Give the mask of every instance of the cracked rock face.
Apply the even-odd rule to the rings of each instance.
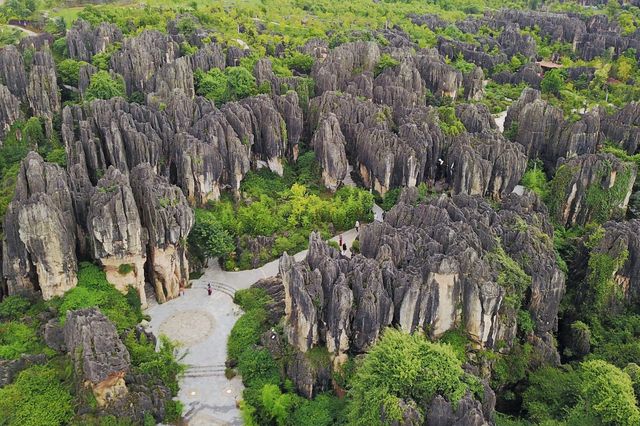
[[[144,285],[144,266],[146,259],[146,237],[141,224],[137,206],[127,177],[115,168],[111,166],[106,174],[98,183],[96,190],[90,200],[87,222],[88,234],[93,252],[93,258],[101,263],[106,274],[107,280],[123,293],[127,292],[129,287],[133,287],[138,293],[143,306],[147,306]]]
[[[460,195],[449,198],[445,196],[415,205],[406,203],[417,199],[416,189],[404,191],[399,204],[386,214],[384,223],[375,222],[362,228],[359,235],[361,254],[348,259],[343,257],[314,234],[310,238],[309,251],[305,260],[297,263],[285,253],[280,262],[280,272],[285,291],[285,331],[290,343],[303,352],[320,345],[326,346],[336,365],[344,361],[346,353],[363,353],[376,341],[382,329],[388,326],[396,326],[408,332],[423,328],[434,338],[459,325],[479,347],[494,347],[499,340],[510,342],[515,335],[517,310],[509,300],[522,300],[536,321],[535,334],[548,344],[544,349],[555,354],[549,333],[556,329],[558,305],[564,292],[564,275],[557,266],[552,241],[552,230],[545,207],[533,193],[528,192],[523,196],[512,195],[504,199],[499,210],[494,210],[482,198]],[[530,301],[524,301],[524,290],[517,294],[500,277],[505,265],[502,256],[510,255],[522,267],[525,284],[531,293]],[[541,259],[534,268],[527,258]]]
[[[10,91],[6,86],[0,84],[0,140],[4,140],[4,139],[13,123],[22,118],[22,113],[20,109],[20,100],[14,95]]]
[[[567,226],[582,225],[592,221],[603,223],[615,216],[623,216],[626,211],[632,192],[637,173],[637,167],[632,163],[626,163],[611,154],[590,154],[573,158],[565,162],[558,169],[551,184],[552,198],[550,205],[551,212],[559,222]]]
[[[322,179],[324,186],[334,192],[340,185],[347,175],[348,171],[348,162],[345,150],[346,141],[340,129],[340,125],[337,118],[334,114],[330,114],[321,120],[312,139],[311,144],[316,154],[316,160],[321,164],[322,170]]]
[[[189,207],[183,194],[179,188],[168,183],[166,179],[157,175],[149,164],[145,163],[138,166],[131,171],[130,182],[139,212],[142,226],[147,230],[149,240],[147,252],[150,261],[147,266],[148,274],[152,277],[157,299],[161,303],[177,296],[181,285],[185,286],[188,279],[188,262],[186,256],[186,238],[194,223],[193,211]]]
[[[96,308],[68,311],[63,331],[65,345],[74,363],[76,374],[81,384],[91,389],[99,406],[103,407],[126,396],[128,392],[124,378],[130,367],[130,356],[125,346],[120,339],[113,323]]]
[[[73,206],[67,173],[59,166],[44,162],[38,154],[31,151],[23,161],[17,180],[15,196],[8,208],[3,228],[5,232],[3,244],[3,274],[6,279],[10,294],[40,292],[45,300],[58,296],[77,285],[77,266],[75,252],[75,226]]]
[[[91,62],[93,56],[97,54],[105,51],[108,46],[116,42],[121,42],[123,39],[123,35],[120,29],[116,25],[104,22],[100,23],[97,27],[93,27],[87,22],[81,19],[77,19],[74,23],[73,27],[66,32],[66,40],[69,57],[75,59],[87,62]]]

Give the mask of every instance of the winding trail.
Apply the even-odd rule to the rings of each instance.
[[[242,313],[241,309],[233,303],[233,295],[238,290],[247,288],[260,279],[277,275],[279,259],[275,260],[255,269],[236,272],[222,271],[216,259],[212,259],[202,277],[191,281],[192,287],[185,290],[185,295],[160,305],[151,300],[145,313],[151,317],[150,330],[156,335],[164,334],[181,344],[184,355],[183,362],[189,366],[181,381],[178,399],[185,405],[184,416],[189,426],[220,425],[243,425],[237,404],[242,398],[243,385],[239,376],[229,380],[225,377],[226,346],[228,337],[233,326]],[[349,248],[357,235],[354,228],[342,233],[343,240]],[[382,222],[382,209],[377,205],[373,205],[374,220]],[[295,259],[299,261],[306,257],[307,249],[295,255]],[[211,296],[207,296],[206,286],[210,282],[215,290]],[[331,239],[338,242],[339,235]]]

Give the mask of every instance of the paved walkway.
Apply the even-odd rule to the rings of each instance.
[[[181,344],[185,355],[183,362],[187,364],[188,368],[180,384],[179,400],[185,404],[184,418],[190,426],[218,425],[241,425],[242,421],[236,403],[242,399],[242,382],[238,376],[229,381],[225,376],[226,345],[231,329],[242,312],[232,301],[235,291],[247,288],[260,279],[275,276],[278,272],[279,259],[270,262],[257,269],[235,272],[221,270],[216,259],[212,259],[202,277],[191,281],[192,287],[185,290],[185,295],[160,305],[151,301],[146,312],[151,318],[151,330],[157,335],[164,334]],[[349,248],[356,236],[355,228],[342,233],[343,240]],[[374,204],[374,219],[382,221],[382,209]],[[211,296],[207,295],[206,285],[210,282],[215,290]],[[307,249],[295,255],[296,260],[301,261],[306,255]],[[339,235],[331,240],[338,241]]]

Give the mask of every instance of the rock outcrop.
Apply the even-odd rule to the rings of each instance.
[[[346,141],[340,129],[340,125],[337,118],[334,114],[329,114],[320,121],[312,139],[311,144],[315,152],[317,161],[319,162],[322,168],[322,180],[325,187],[333,191],[338,188],[347,175],[348,171],[348,162],[345,150]]]
[[[133,194],[137,204],[142,225],[148,234],[148,239],[147,255],[149,259],[147,266],[147,275],[151,278],[154,285],[157,299],[160,303],[178,296],[180,286],[186,286],[189,270],[186,255],[186,240],[194,222],[193,212],[189,207],[181,190],[177,187],[172,185],[164,178],[157,175],[147,162],[134,168],[131,173],[130,180]]]
[[[28,294],[40,292],[45,300],[59,296],[77,284],[77,267],[75,249],[76,228],[72,198],[67,174],[60,166],[44,162],[38,154],[31,151],[23,161],[17,179],[14,199],[9,205],[4,219],[3,262],[3,272],[10,294]]]
[[[16,96],[12,94],[6,86],[0,84],[0,140],[3,141],[12,124],[16,121],[22,118],[22,113],[20,107],[20,101]],[[2,142],[0,142],[1,147]]]
[[[120,29],[115,25],[110,23],[104,22],[95,27],[82,19],[77,19],[72,27],[66,33],[67,50],[70,58],[87,62],[91,62],[94,55],[104,52],[111,44],[123,41],[123,35]]]
[[[379,46],[373,42],[362,42],[352,42],[343,44],[330,51],[326,58],[320,62],[316,62],[311,73],[316,85],[316,94],[319,95],[327,91],[346,91],[348,84],[351,83],[354,77],[364,72],[372,72],[379,61],[381,55]],[[359,93],[357,94],[370,98],[366,93]]]
[[[130,367],[130,357],[126,348],[118,336],[115,326],[96,308],[91,308],[74,311],[68,311],[64,327],[64,338],[67,349],[74,362],[75,371],[80,384],[91,389],[99,406],[103,407],[125,397],[128,392],[124,378]]]
[[[591,154],[581,156],[568,160],[559,167],[551,183],[552,199],[550,203],[551,212],[557,221],[567,226],[584,225],[591,221],[603,223],[613,217],[620,217],[624,215],[630,198],[637,173],[637,167],[632,163],[626,163],[611,154]]]
[[[285,253],[280,262],[280,272],[285,290],[285,333],[290,343],[303,353],[318,345],[327,346],[335,365],[344,362],[346,352],[353,354],[366,351],[377,339],[383,328],[393,325],[408,332],[423,329],[436,338],[452,328],[462,327],[473,342],[480,347],[494,348],[498,341],[512,342],[515,335],[518,305],[522,303],[535,320],[535,334],[548,345],[545,350],[555,351],[550,334],[557,326],[557,311],[564,289],[564,276],[556,264],[552,240],[552,230],[545,207],[532,192],[521,197],[514,194],[505,199],[497,211],[480,198],[460,195],[449,198],[445,196],[415,206],[402,202],[387,213],[383,223],[375,222],[362,228],[359,235],[361,254],[348,259],[326,245],[316,233],[310,237],[309,251],[305,260],[297,263]],[[514,274],[508,284],[503,277],[506,270]],[[542,260],[534,265],[527,261],[528,255]],[[401,199],[407,201],[411,198],[407,192]],[[532,297],[524,299],[529,291]]]
[[[144,267],[146,259],[146,241],[147,237],[143,230],[138,213],[138,209],[128,179],[119,170],[112,166],[100,180],[90,200],[87,222],[88,234],[93,253],[92,257],[101,263],[106,274],[107,280],[123,293],[127,292],[130,286],[137,291],[143,306],[146,306]]]

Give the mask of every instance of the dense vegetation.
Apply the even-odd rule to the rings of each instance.
[[[185,367],[175,359],[175,345],[162,336],[159,352],[143,335],[139,340],[130,331],[143,319],[137,292],[131,291],[125,295],[116,290],[106,279],[104,272],[93,264],[86,263],[81,266],[78,276],[79,285],[60,298],[56,298],[49,302],[34,302],[20,296],[10,296],[0,301],[0,360],[18,359],[23,354],[44,354],[44,364],[31,366],[21,371],[13,383],[0,389],[0,424],[11,426],[27,425],[94,424],[132,425],[131,421],[125,418],[117,419],[112,416],[96,416],[99,412],[87,392],[76,386],[71,358],[49,348],[45,345],[39,330],[46,318],[58,318],[63,323],[67,311],[96,306],[127,336],[124,342],[131,355],[132,374],[145,374],[166,385],[175,396],[178,391],[178,379]],[[179,402],[172,402],[166,409],[166,422],[178,421],[183,411]],[[78,407],[82,407],[82,416],[78,416]]]
[[[190,235],[190,253],[204,257],[220,257],[226,270],[250,269],[280,257],[283,252],[296,253],[306,248],[310,232],[319,231],[326,238],[344,230],[353,228],[356,221],[368,222],[372,220],[373,195],[362,189],[344,186],[334,194],[323,191],[320,184],[318,166],[313,152],[307,152],[299,157],[294,165],[286,167],[282,178],[267,169],[250,172],[243,181],[241,187],[242,199],[240,203],[235,203],[229,198],[210,203],[207,209],[196,209],[196,223]],[[258,237],[269,237],[268,242],[261,245],[258,255],[247,246]]]
[[[517,311],[517,327],[511,352],[469,349],[473,346],[462,330],[449,331],[437,343],[389,329],[363,360],[350,359],[333,378],[346,397],[323,393],[310,401],[299,396],[282,373],[286,359],[275,359],[259,344],[263,333],[273,331],[283,340],[282,324],[269,318],[267,294],[255,289],[238,292],[235,301],[245,312],[233,328],[228,344],[229,376],[240,373],[246,387],[242,407],[246,423],[289,425],[379,424],[378,407],[384,407],[389,419],[397,421],[399,401],[406,397],[425,405],[436,393],[457,402],[467,390],[480,396],[480,385],[461,370],[462,363],[478,363],[489,369],[490,383],[498,394],[498,424],[633,425],[640,424],[640,313],[636,308],[609,309],[621,297],[613,277],[629,256],[624,251],[615,256],[594,250],[605,234],[601,225],[611,218],[622,218],[618,207],[633,164],[640,165],[640,154],[632,155],[609,143],[598,149],[626,161],[627,167],[613,188],[590,187],[586,201],[595,211],[592,223],[574,228],[556,224],[554,245],[568,284],[561,308],[558,342],[562,366],[538,368],[529,337],[535,322],[522,307],[532,278],[499,247],[490,256],[503,267],[498,284],[506,291],[505,308]],[[267,85],[258,85],[252,71],[258,58],[268,57],[278,77],[300,76],[306,81],[295,88],[305,106],[314,89],[309,75],[315,59],[296,50],[314,36],[327,39],[331,48],[352,40],[374,40],[384,46],[390,42],[376,30],[398,26],[421,47],[436,47],[438,37],[480,45],[487,34],[498,36],[498,31],[484,26],[475,34],[463,33],[453,21],[503,7],[604,14],[614,19],[628,36],[640,28],[640,7],[615,2],[587,8],[572,1],[469,0],[395,1],[272,0],[219,2],[154,0],[85,6],[55,1],[9,0],[0,7],[0,21],[27,19],[32,27],[47,31],[55,38],[52,46],[64,104],[70,105],[127,95],[122,77],[109,72],[109,59],[122,45],[115,43],[89,61],[100,71],[92,75],[84,98],[62,86],[78,86],[79,68],[86,63],[69,58],[63,33],[78,16],[91,23],[112,22],[128,37],[147,29],[166,31],[167,21],[189,13],[195,20],[181,19],[179,31],[188,36],[199,24],[210,30],[220,44],[234,47],[246,43],[253,52],[236,66],[195,72],[195,92],[219,105],[273,90]],[[284,252],[295,253],[307,247],[309,232],[317,230],[326,238],[353,227],[355,221],[370,222],[374,195],[363,189],[342,186],[335,194],[322,190],[317,162],[305,139],[297,162],[285,165],[282,178],[266,169],[250,171],[244,179],[237,200],[224,193],[220,200],[195,210],[196,223],[188,239],[190,256],[201,262],[217,256],[226,270],[254,268],[280,256]],[[97,306],[124,334],[144,318],[135,292],[124,295],[113,289],[98,266],[86,263],[79,268],[79,285],[61,298],[45,303],[11,295],[0,302],[0,360],[14,360],[25,354],[44,354],[46,363],[26,368],[12,383],[0,389],[0,425],[91,424],[95,412],[90,406],[83,418],[76,415],[85,402],[75,387],[70,359],[47,348],[40,334],[43,318],[57,318],[63,323],[68,310]],[[594,67],[594,79],[570,79],[564,68],[546,72],[540,84],[543,99],[562,110],[565,117],[577,122],[583,111],[598,105],[608,112],[640,99],[640,68],[633,48],[615,57],[610,52],[587,61],[577,57],[571,45],[544,38],[536,27],[522,31],[536,40],[537,58],[555,62],[565,67]],[[47,160],[65,166],[67,154],[60,140],[60,116],[53,117],[53,131],[47,137],[42,120],[24,104],[24,117],[8,129],[0,147],[0,218],[4,215],[13,195],[21,160],[33,149]],[[174,356],[175,346],[164,338],[158,353],[147,340],[128,333],[124,339],[136,371],[157,378],[176,395],[182,367]],[[488,80],[482,100],[492,113],[504,112],[527,85],[495,82],[492,78],[503,72],[515,73],[526,67],[526,58],[516,54],[507,62],[483,71]],[[521,184],[537,193],[552,213],[557,211],[562,187],[575,171],[563,166],[551,177],[540,160],[530,162]],[[429,95],[428,102],[437,108],[442,133],[452,138],[466,129],[455,113],[456,100]],[[433,31],[406,18],[408,14],[437,13],[448,25]],[[565,343],[565,334],[580,334],[589,344],[589,352],[581,355]],[[12,27],[0,29],[0,45],[16,44],[25,33]],[[303,355],[320,367],[331,364],[327,351],[317,348]],[[393,189],[377,200],[386,212],[396,204],[401,189]],[[398,65],[398,61],[385,53],[375,67],[375,75]],[[474,65],[457,56],[446,61],[465,74],[474,69]],[[183,408],[177,403],[168,408],[166,421],[176,421]],[[192,56],[198,49],[185,41],[179,49]],[[513,140],[518,134],[517,122],[503,134]],[[128,101],[145,103],[144,95],[137,92],[128,96]],[[126,419],[102,418],[103,424],[126,424]],[[419,185],[421,200],[430,194],[426,184]],[[602,169],[598,174],[603,180],[611,170]],[[278,44],[287,46],[276,55]],[[265,28],[257,32],[256,21]]]

